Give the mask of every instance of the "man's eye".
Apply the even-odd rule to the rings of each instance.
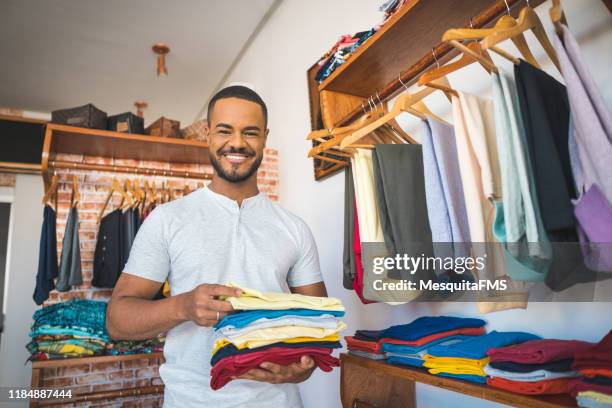
[[[226,130],[219,130],[218,133],[223,135],[227,135],[231,133],[230,131]]]
[[[248,132],[244,134],[247,136],[254,137],[258,136],[258,133],[254,132]]]

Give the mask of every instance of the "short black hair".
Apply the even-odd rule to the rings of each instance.
[[[208,123],[210,126],[210,120],[211,114],[217,101],[222,99],[235,98],[247,100],[259,104],[263,113],[265,126],[267,127],[267,118],[268,120],[267,106],[261,97],[253,90],[247,87],[238,85],[234,85],[222,89],[216,93],[208,103],[207,118]]]

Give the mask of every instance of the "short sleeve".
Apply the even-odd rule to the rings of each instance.
[[[149,214],[140,227],[131,248],[129,257],[124,269],[124,273],[156,281],[161,283],[165,281],[170,271],[170,259],[166,237],[168,236],[165,226],[167,222],[164,216],[163,207],[158,207]]]
[[[298,227],[298,251],[299,251],[297,260],[290,270],[287,276],[287,281],[290,287],[297,287],[322,282],[322,277],[319,260],[318,252],[314,238],[308,226],[301,220],[299,220]]]

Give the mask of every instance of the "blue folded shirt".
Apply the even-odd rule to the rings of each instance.
[[[484,326],[486,323],[484,320],[475,318],[464,318],[444,316],[428,316],[421,317],[408,324],[392,326],[380,332],[381,339],[385,337],[408,341],[414,341],[429,335],[445,331],[464,328],[476,328]]]
[[[460,379],[478,383],[485,384],[486,384],[486,376],[483,376],[464,374],[438,373],[440,374],[436,374],[436,375],[444,377]]]
[[[482,336],[475,336],[458,343],[446,346],[441,344],[433,346],[428,351],[429,354],[436,357],[454,357],[476,359],[481,359],[487,357],[487,351],[492,348],[502,347],[525,342],[531,340],[540,339],[540,337],[529,333],[519,332],[501,332],[494,331]]]
[[[459,335],[455,335],[444,338],[437,339],[430,342],[421,346],[411,346],[389,343],[382,343],[381,349],[383,352],[387,352],[407,354],[415,354],[439,344],[446,345],[450,345],[455,344],[459,342],[474,337],[472,336]]]
[[[420,359],[411,358],[398,356],[388,356],[386,361],[390,364],[398,365],[408,365],[418,367],[422,367],[423,365],[424,360]]]
[[[344,316],[344,311],[327,311],[303,309],[288,309],[286,310],[253,310],[234,313],[226,316],[214,326],[215,330],[230,325],[238,329],[247,326],[253,322],[262,318],[266,318],[271,319],[286,316],[320,316],[326,314],[338,317]]]

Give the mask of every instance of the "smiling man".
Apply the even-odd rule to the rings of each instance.
[[[222,285],[229,281],[264,291],[284,291],[317,296],[327,296],[322,280],[317,251],[311,232],[303,221],[266,198],[257,188],[257,170],[262,160],[267,137],[267,107],[258,94],[246,87],[232,86],[219,91],[208,105],[208,137],[210,157],[215,173],[209,185],[182,198],[156,208],[143,223],[133,244],[129,259],[115,288],[107,311],[107,325],[110,336],[115,339],[146,339],[168,331],[164,350],[165,362],[159,369],[165,385],[164,407],[302,407],[296,383],[308,379],[314,369],[314,361],[305,355],[299,363],[287,366],[265,363],[215,392],[209,387],[214,324],[233,310],[230,303],[218,299],[222,295],[239,295],[238,290]],[[171,289],[170,298],[156,301],[151,300],[167,278]]]

